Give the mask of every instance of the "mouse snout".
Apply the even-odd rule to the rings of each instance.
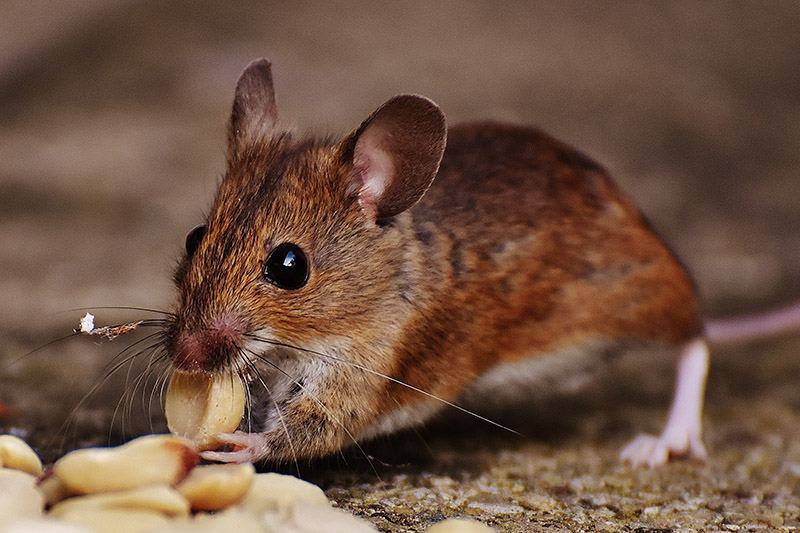
[[[229,366],[235,359],[242,341],[244,328],[239,321],[226,317],[214,321],[210,326],[193,329],[183,328],[177,333],[169,350],[173,366],[178,369],[191,372],[198,371],[213,372]]]

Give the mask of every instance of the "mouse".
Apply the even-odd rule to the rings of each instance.
[[[388,100],[343,138],[299,135],[279,120],[270,61],[261,58],[248,65],[237,82],[228,129],[226,169],[205,222],[190,232],[174,277],[178,297],[163,333],[169,361],[176,371],[213,375],[231,371],[247,382],[247,413],[237,431],[216,436],[223,447],[203,453],[206,459],[227,462],[284,461],[327,456],[355,443],[422,424],[447,407],[477,404],[516,384],[540,362],[562,357],[598,358],[633,347],[673,352],[677,368],[673,401],[662,434],[637,436],[620,455],[635,466],[659,466],[678,456],[702,461],[708,456],[702,440],[703,398],[709,363],[708,337],[691,276],[607,170],[583,153],[537,129],[487,120],[448,126],[441,108],[425,97],[404,93]]]

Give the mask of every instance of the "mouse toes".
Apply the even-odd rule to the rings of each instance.
[[[650,435],[639,435],[624,448],[620,454],[621,459],[630,463],[635,467],[641,467],[646,466],[652,468],[666,463],[669,458],[669,452],[667,446],[657,437]]]
[[[227,451],[206,451],[201,453],[202,458],[211,461],[230,463],[238,463],[255,462],[265,457],[268,452],[267,440],[264,434],[260,433],[248,433],[240,431],[233,433],[221,433],[217,435],[217,438],[222,445],[226,446]]]
[[[634,467],[643,467],[654,468],[665,464],[671,459],[678,457],[687,457],[704,462],[707,456],[705,448],[699,437],[689,436],[679,439],[672,439],[666,434],[659,437],[648,435],[639,435],[624,448],[620,454],[621,460],[629,462]]]

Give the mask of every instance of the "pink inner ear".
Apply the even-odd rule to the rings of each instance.
[[[362,181],[359,193],[359,201],[362,206],[372,208],[377,205],[390,183],[394,170],[394,165],[388,153],[380,147],[384,135],[381,127],[367,128],[359,138],[354,149],[354,166]]]

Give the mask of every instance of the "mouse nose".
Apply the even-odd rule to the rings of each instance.
[[[174,338],[174,342],[170,346],[169,353],[174,367],[183,371],[194,372],[200,371],[211,372],[220,370],[224,368],[236,367],[236,361],[243,336],[244,328],[241,321],[227,317],[223,317],[214,321],[208,326],[195,329],[182,328]]]

